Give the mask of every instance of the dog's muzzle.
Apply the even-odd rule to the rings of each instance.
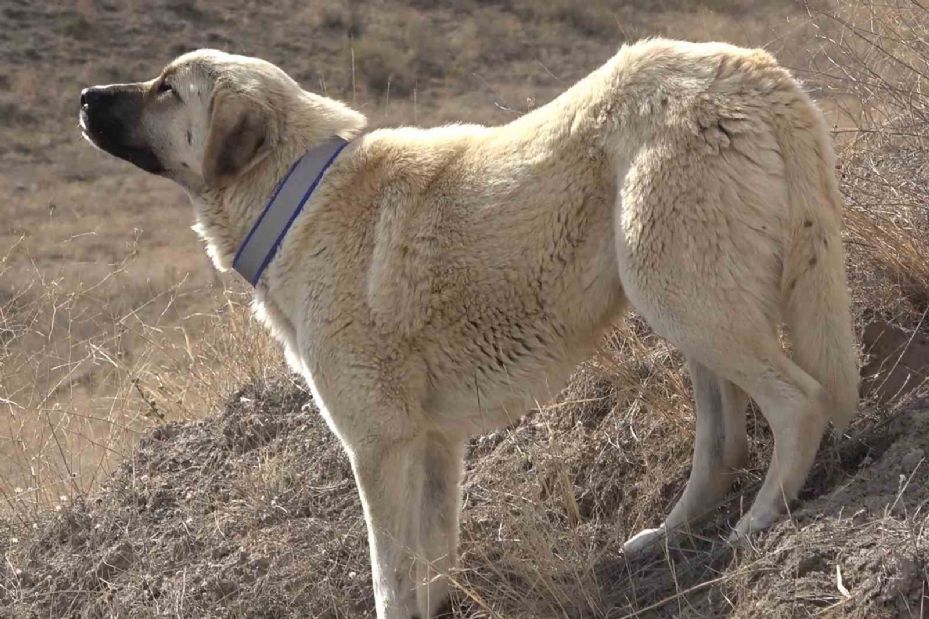
[[[80,96],[80,125],[84,137],[103,151],[127,161],[150,173],[160,173],[165,170],[141,134],[141,116],[144,92],[140,85],[128,84],[105,85],[83,89]]]

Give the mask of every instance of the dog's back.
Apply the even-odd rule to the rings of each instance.
[[[384,183],[378,186],[379,203],[370,223],[373,258],[365,292],[371,312],[387,338],[403,339],[422,354],[431,390],[429,404],[451,418],[477,408],[495,409],[503,396],[518,410],[534,399],[544,400],[560,389],[569,370],[591,352],[602,330],[618,317],[625,300],[617,269],[616,231],[621,229],[626,245],[679,243],[677,224],[690,221],[691,230],[705,230],[690,267],[706,260],[705,270],[719,270],[712,248],[722,242],[740,262],[726,266],[730,276],[751,290],[758,303],[737,317],[760,327],[779,321],[787,299],[782,288],[786,263],[799,217],[787,194],[783,136],[810,129],[818,114],[791,76],[765,52],[724,45],[653,40],[630,46],[550,103],[502,127],[451,126],[428,130],[388,129],[371,133],[359,150]],[[681,270],[681,264],[654,264],[651,269]],[[637,205],[642,194],[653,196],[642,210]],[[481,417],[492,426],[497,420],[485,410]],[[740,228],[718,226],[727,221],[737,222]]]

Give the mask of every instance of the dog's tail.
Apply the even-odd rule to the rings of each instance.
[[[789,237],[781,285],[785,309],[784,318],[790,332],[795,362],[820,383],[830,396],[829,417],[838,430],[844,429],[858,408],[858,391],[857,344],[854,336],[841,235],[842,223],[842,203],[835,176],[835,158],[822,115],[809,98],[797,89],[803,104],[794,107],[795,114],[778,129],[778,140],[784,160],[789,204]]]

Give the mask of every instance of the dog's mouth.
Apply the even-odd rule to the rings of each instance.
[[[82,107],[79,114],[79,126],[83,138],[98,150],[124,160],[147,172],[154,174],[161,174],[166,171],[160,161],[149,148],[127,144],[124,140],[114,136],[125,134],[123,130],[112,120],[105,119],[101,121],[92,117],[86,107]]]
[[[79,127],[83,138],[96,149],[101,151],[106,152],[95,140],[92,133],[88,127],[88,119],[86,110],[82,109],[79,114]]]
[[[147,172],[154,174],[161,174],[166,170],[159,160],[149,149],[137,147],[115,141],[109,137],[108,133],[99,129],[95,129],[89,121],[86,112],[82,109],[79,122],[83,138],[97,149],[124,160]]]

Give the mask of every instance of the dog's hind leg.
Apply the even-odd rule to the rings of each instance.
[[[463,468],[464,440],[431,433],[425,438],[423,465],[423,484],[420,498],[419,531],[419,544],[416,563],[417,602],[421,619],[433,617],[446,601],[448,594],[447,574],[456,563],[459,521],[460,497],[459,484]]]
[[[696,403],[696,434],[690,478],[683,493],[660,528],[642,530],[623,545],[624,554],[632,556],[653,546],[667,535],[672,537],[716,507],[730,486],[735,472],[743,466],[747,453],[747,441],[745,429],[745,413],[748,397],[741,389],[731,382],[718,376],[697,361],[690,360],[689,365]]]
[[[759,366],[745,387],[759,405],[772,430],[775,442],[773,455],[763,483],[749,511],[740,519],[733,532],[732,538],[742,538],[753,532],[770,526],[788,508],[791,501],[795,500],[811,468],[826,425],[829,398],[822,386],[781,351],[777,351],[768,362]]]
[[[672,175],[680,184],[642,185],[631,179],[617,221],[617,258],[623,289],[633,306],[657,332],[673,343],[691,360],[742,389],[757,402],[775,437],[774,455],[764,484],[751,508],[735,529],[739,536],[771,525],[796,497],[813,462],[826,422],[826,395],[821,385],[785,354],[776,329],[782,316],[782,239],[771,232],[780,224],[777,174],[754,175],[752,166],[738,165],[739,179],[730,171],[720,178],[711,160],[691,159],[688,166],[671,158],[658,161],[674,165]],[[694,490],[688,489],[677,514],[690,518],[692,495],[698,506],[708,502],[699,497],[700,480],[714,478],[704,465],[695,465]],[[637,174],[650,178],[665,169],[651,170],[646,158]],[[699,462],[704,435],[698,428],[696,457]],[[770,187],[768,204],[757,192]],[[716,457],[712,450],[704,455]]]
[[[747,454],[747,439],[745,425],[745,410],[749,399],[745,392],[728,380],[722,378],[695,360],[689,363],[695,396],[697,424],[691,475],[683,494],[666,519],[664,526],[670,531],[678,528],[705,515],[716,507],[730,486],[735,473],[744,465]]]

